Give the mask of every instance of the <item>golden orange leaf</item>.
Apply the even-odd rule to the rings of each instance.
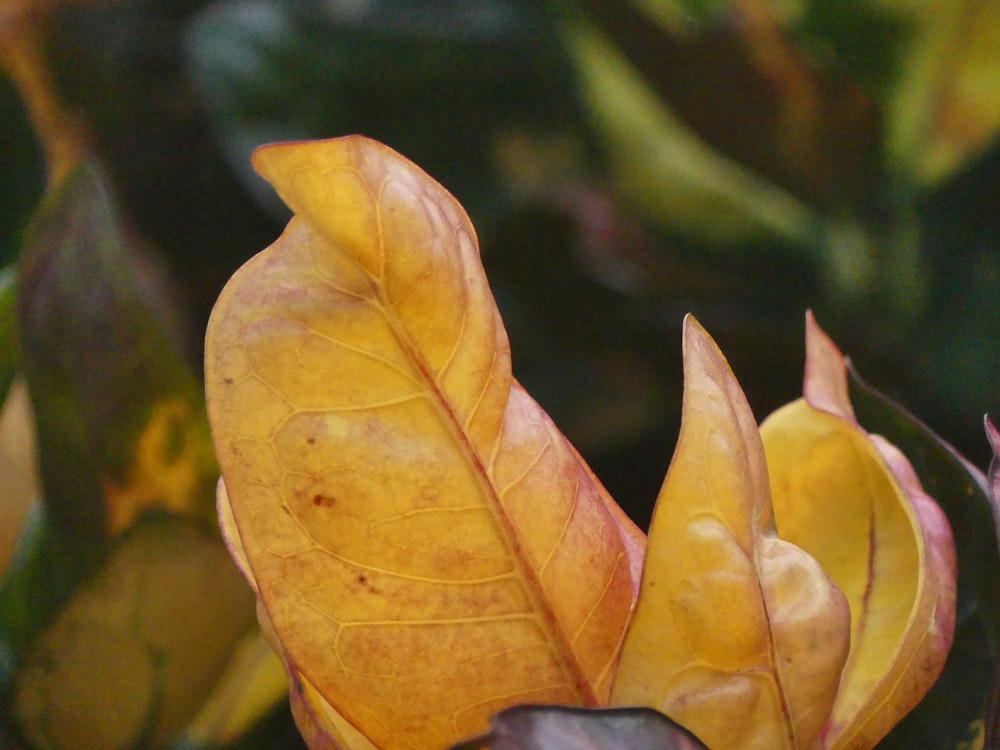
[[[765,455],[749,405],[719,349],[699,324],[689,316],[684,326],[684,397],[680,437],[652,519],[639,602],[625,644],[611,699],[616,705],[646,705],[660,710],[695,733],[707,746],[718,750],[815,748],[832,706],[849,645],[849,615],[845,599],[811,556],[774,534]]]
[[[512,379],[507,338],[483,272],[473,227],[455,199],[413,164],[380,143],[353,137],[320,142],[281,144],[258,149],[253,162],[296,214],[279,240],[241,269],[223,291],[210,320],[206,344],[207,395],[213,434],[246,564],[287,659],[333,710],[379,748],[434,748],[486,730],[490,713],[517,702],[599,705],[605,701],[635,594],[633,574],[642,550],[641,534],[629,523],[538,405]]]
[[[814,555],[849,599],[852,618],[851,649],[829,725],[824,732],[824,748],[871,748],[920,701],[942,670],[954,632],[956,571],[954,545],[948,523],[940,509],[925,493],[905,457],[883,439],[869,435],[857,424],[847,393],[847,374],[843,357],[810,316],[807,320],[807,352],[805,397],[776,411],[761,426],[773,493],[775,519],[781,535]]]

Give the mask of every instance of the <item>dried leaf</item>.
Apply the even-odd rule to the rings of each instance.
[[[288,661],[334,710],[378,747],[439,746],[485,730],[491,712],[521,701],[597,705],[605,700],[635,593],[633,574],[642,546],[641,538],[537,404],[512,380],[507,339],[480,264],[473,228],[458,203],[426,174],[388,148],[360,137],[265,147],[255,153],[255,164],[297,215],[277,242],[238,271],[219,299],[208,328],[206,370],[210,420],[235,522],[252,576]]]
[[[813,555],[843,591],[851,607],[851,648],[829,724],[824,731],[825,748],[872,748],[900,719],[920,701],[940,673],[952,641],[955,617],[955,550],[948,522],[934,501],[925,494],[905,457],[884,439],[870,436],[857,425],[848,397],[846,369],[842,355],[809,316],[808,320],[805,398],[785,406],[767,418],[761,427],[774,499],[774,516],[781,535]]]
[[[704,746],[687,731],[660,713],[647,708],[593,709],[577,709],[554,706],[516,706],[499,713],[493,720],[493,728],[489,734],[454,746],[451,750],[618,750],[623,747],[632,750],[704,750]]]
[[[834,701],[848,646],[850,621],[846,601],[815,560],[799,548],[775,536],[764,453],[752,413],[726,361],[707,333],[689,316],[684,326],[684,399],[680,438],[653,515],[639,603],[627,637],[612,697],[614,704],[655,707],[697,734],[711,748],[814,748]]]
[[[288,693],[292,713],[300,733],[308,746],[314,750],[329,748],[331,750],[372,750],[373,746],[331,706],[308,681],[287,654],[262,601],[259,597],[257,601],[257,616],[263,636],[279,659],[282,666],[283,688]],[[220,478],[217,494],[218,510],[221,528],[229,551],[254,591],[259,596],[256,582],[252,575],[232,509],[224,481]]]

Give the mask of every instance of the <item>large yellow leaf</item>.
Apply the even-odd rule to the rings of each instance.
[[[210,422],[246,564],[286,658],[339,716],[380,748],[433,748],[485,731],[490,713],[519,701],[599,705],[607,698],[621,640],[632,606],[642,539],[537,404],[512,380],[507,339],[481,266],[473,227],[455,199],[417,167],[383,145],[354,138],[268,146],[256,152],[254,163],[296,214],[281,238],[237,273],[219,298],[206,336],[206,372]]]
[[[684,328],[684,396],[681,429],[677,447],[653,514],[639,602],[626,639],[612,695],[613,704],[646,705],[660,710],[692,731],[713,750],[814,748],[832,706],[848,648],[849,614],[845,599],[811,556],[774,534],[766,462],[753,415],[725,359],[707,333],[689,315]]]
[[[942,670],[954,632],[956,571],[954,546],[947,521],[935,502],[926,495],[905,457],[883,439],[869,435],[858,426],[848,397],[846,368],[842,355],[809,316],[807,320],[807,358],[804,397],[772,414],[761,426],[772,486],[775,518],[781,535],[814,555],[849,599],[852,618],[851,649],[823,745],[830,748],[871,748],[920,701]]]

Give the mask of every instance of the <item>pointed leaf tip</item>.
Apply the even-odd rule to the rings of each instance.
[[[767,418],[761,427],[770,473],[776,523],[782,536],[804,548],[817,559],[849,599],[852,622],[851,650],[829,726],[823,731],[826,748],[873,747],[922,698],[942,670],[954,630],[955,578],[954,546],[947,521],[935,503],[922,490],[914,472],[901,453],[881,438],[871,436],[858,426],[847,398],[844,358],[811,318],[807,324],[806,398],[783,407]]]
[[[615,705],[645,705],[662,711],[697,734],[711,748],[812,748],[832,705],[848,648],[849,616],[846,601],[815,561],[798,548],[777,538],[771,520],[771,501],[763,449],[750,408],[721,351],[693,317],[686,318],[684,330],[684,398],[680,436],[651,523],[639,603],[627,636],[612,698]]]
[[[819,326],[811,310],[806,312],[806,361],[803,388],[803,395],[812,407],[829,413],[856,424],[854,412],[850,400],[848,387],[847,366],[844,356],[834,342]]]
[[[293,679],[311,686],[336,715],[377,746],[440,747],[486,729],[490,714],[516,702],[544,702],[595,705],[605,702],[637,587],[631,572],[643,550],[642,535],[623,515],[544,412],[512,378],[508,340],[482,268],[472,224],[457,201],[419,168],[381,143],[355,137],[269,146],[256,151],[254,162],[296,214],[281,237],[233,276],[213,310],[206,341],[206,382],[210,418],[228,498],[219,497],[230,543],[261,597]],[[310,698],[308,714],[300,712],[316,737],[333,734]]]

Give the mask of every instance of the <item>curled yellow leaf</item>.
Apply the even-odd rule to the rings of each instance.
[[[237,272],[223,292],[212,315],[205,346],[209,417],[232,512],[230,531],[239,535],[248,573],[289,662],[337,715],[378,748],[431,748],[485,731],[490,714],[518,701],[594,705],[605,702],[635,593],[634,574],[643,547],[640,537],[541,409],[512,378],[507,337],[482,270],[473,227],[455,199],[416,166],[380,143],[354,137],[320,142],[280,144],[257,150],[253,162],[296,214],[279,240]]]
[[[828,727],[824,730],[824,748],[871,748],[920,701],[942,670],[954,632],[956,569],[954,545],[947,521],[937,504],[924,493],[907,459],[884,439],[867,434],[857,423],[848,397],[846,367],[842,355],[809,315],[807,319],[807,355],[804,397],[778,410],[760,426],[770,474],[776,522],[781,536],[800,546],[818,560],[848,598],[851,611],[851,649]]]
[[[680,437],[652,518],[638,606],[626,639],[611,699],[616,705],[646,705],[660,710],[695,733],[707,746],[721,750],[747,749],[814,748],[831,709],[848,649],[849,615],[846,600],[813,558],[796,546],[777,537],[772,522],[770,492],[764,454],[754,418],[739,385],[717,346],[690,315],[684,326],[684,397]]]

